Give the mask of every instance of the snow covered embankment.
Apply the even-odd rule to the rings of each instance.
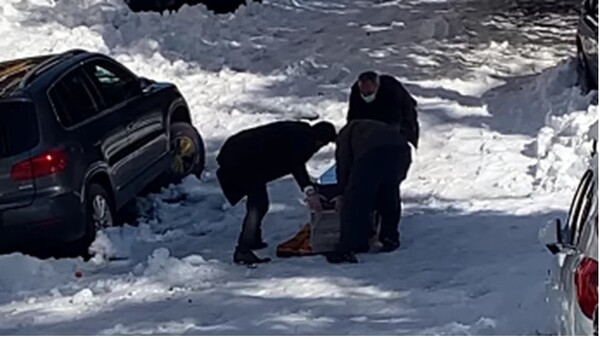
[[[542,73],[530,92],[532,100],[531,107],[545,113],[546,126],[539,131],[536,140],[534,149],[538,160],[535,169],[536,182],[542,191],[553,191],[558,190],[573,191],[585,171],[590,165],[593,141],[598,139],[598,91],[592,91],[586,94],[582,93],[578,80],[577,66],[575,59],[570,59],[558,66]]]

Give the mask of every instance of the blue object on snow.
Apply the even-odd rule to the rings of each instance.
[[[318,178],[318,184],[322,185],[326,185],[337,184],[336,169],[335,163]]]

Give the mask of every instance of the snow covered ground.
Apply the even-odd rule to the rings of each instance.
[[[79,47],[108,53],[144,76],[177,83],[191,106],[195,124],[205,137],[209,153],[207,173],[203,179],[187,178],[184,183],[138,200],[143,213],[137,227],[127,226],[102,231],[93,247],[97,255],[90,263],[75,259],[41,260],[19,254],[0,256],[0,334],[532,334],[553,332],[545,300],[544,280],[551,260],[537,240],[537,230],[551,217],[563,217],[574,188],[586,165],[590,137],[597,134],[597,91],[584,96],[578,88],[573,39],[576,16],[545,9],[536,14],[515,8],[514,1],[336,0],[269,0],[241,9],[234,15],[216,16],[199,7],[185,7],[173,16],[129,13],[120,0],[4,0],[0,5],[0,60]],[[214,156],[225,137],[241,129],[280,119],[326,119],[342,127],[349,87],[358,73],[370,67],[390,73],[405,81],[419,102],[422,140],[407,180],[403,184],[402,247],[397,253],[360,255],[361,264],[330,266],[322,257],[279,259],[254,271],[231,265],[232,250],[244,212],[243,206],[227,207],[214,176]],[[287,178],[269,186],[273,204],[265,223],[265,239],[272,245],[261,254],[274,256],[275,245],[293,235],[308,218],[293,180]],[[318,173],[330,164],[332,146],[310,161],[311,172]]]

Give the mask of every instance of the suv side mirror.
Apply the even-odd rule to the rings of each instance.
[[[150,92],[151,88],[154,82],[146,78],[141,77],[140,79],[139,77],[139,83],[141,91],[145,94]]]
[[[553,255],[557,254],[561,250],[563,243],[562,236],[562,232],[561,221],[557,218],[556,220],[550,221],[542,228],[540,230],[538,234],[538,239],[542,245],[544,245]]]

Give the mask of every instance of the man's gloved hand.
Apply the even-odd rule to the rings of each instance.
[[[340,195],[330,200],[335,204],[335,210],[336,212],[340,212],[343,204],[343,197]]]
[[[319,195],[313,186],[309,186],[304,189],[305,196],[305,200],[309,206],[311,210],[311,211],[320,212],[323,210]]]

